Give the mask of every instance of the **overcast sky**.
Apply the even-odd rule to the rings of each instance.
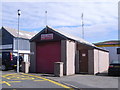
[[[81,37],[82,38],[81,16],[82,12],[84,14],[83,19],[84,17],[84,34],[85,40],[89,41],[90,42],[97,42],[101,41],[114,40],[118,39],[118,4],[117,0],[108,0],[102,1],[104,0],[98,0],[97,2],[94,0],[89,1],[87,0],[81,0],[81,2],[34,2],[2,2],[2,26],[6,26],[17,29],[17,10],[20,9],[22,13],[21,12],[20,21],[20,29],[23,30],[33,32],[38,32],[42,30],[45,26],[46,25],[45,20],[45,12],[47,9],[47,25],[53,28],[57,29],[66,33],[69,33],[75,36]]]

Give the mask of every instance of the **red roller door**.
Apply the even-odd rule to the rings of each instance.
[[[54,62],[59,62],[61,58],[61,46],[60,42],[46,42],[42,43],[38,43],[36,49],[36,53],[37,51],[36,56],[37,54],[36,59],[37,59],[36,64],[36,68],[37,72],[44,73],[53,73],[54,71]]]

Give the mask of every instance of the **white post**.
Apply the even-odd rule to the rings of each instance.
[[[19,19],[21,12],[22,11],[18,10],[18,28],[17,41],[17,52],[18,50],[17,55],[17,73],[19,73]]]

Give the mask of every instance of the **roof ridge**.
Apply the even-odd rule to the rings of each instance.
[[[89,44],[90,45],[95,46],[95,45],[81,38],[77,36],[71,35],[73,34],[63,32],[59,30],[49,27],[51,26],[46,26],[46,27],[51,29],[67,37],[77,41],[83,43]]]
[[[22,38],[27,39],[31,39],[36,33],[22,30],[19,30],[19,37]],[[17,30],[18,31],[17,29],[5,26],[2,26],[2,28],[3,28],[9,32],[9,33],[15,37],[17,37],[17,32],[18,34]]]
[[[13,31],[13,29],[18,31],[18,29],[13,28],[5,26],[3,26],[3,28],[7,29],[5,28],[12,29]],[[25,31],[20,29],[19,31],[31,33],[35,33],[33,32]]]

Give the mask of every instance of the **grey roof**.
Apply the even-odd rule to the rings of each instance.
[[[86,44],[91,46],[96,47],[95,45],[79,37],[75,36],[72,35],[58,30],[52,28],[47,26],[49,28],[50,28],[55,31],[67,37],[68,38],[72,39],[80,43]]]
[[[47,28],[49,28],[55,31],[55,32],[59,32],[58,33],[63,35],[68,38],[76,41],[79,43],[85,44],[95,48],[95,49],[102,50],[102,51],[109,52],[109,51],[96,46],[93,44],[79,37],[75,36],[72,35],[58,30],[57,29],[53,29],[53,28],[47,26]]]
[[[46,26],[43,30],[36,34],[35,36],[30,39],[31,42],[35,40],[38,36],[44,32],[45,29],[46,31],[46,29],[51,31],[63,37],[64,38],[70,39],[78,42],[79,43],[87,45],[92,47],[96,49],[97,49],[108,52],[108,51],[99,47],[98,47],[91,43],[79,37],[74,36],[64,32],[60,31],[56,29],[54,29],[48,26]]]
[[[19,38],[30,39],[37,33],[30,32],[19,30]],[[10,28],[5,26],[1,27],[3,28],[9,32],[9,33],[15,37],[17,37],[18,33],[18,30],[16,29]]]
[[[72,39],[78,42],[79,43],[85,44],[100,50],[107,52],[110,52],[108,50],[98,47],[91,43],[79,37],[71,35],[72,34],[65,33],[61,31],[51,28],[53,30],[67,37],[68,38]],[[49,26],[48,28],[50,28]]]

